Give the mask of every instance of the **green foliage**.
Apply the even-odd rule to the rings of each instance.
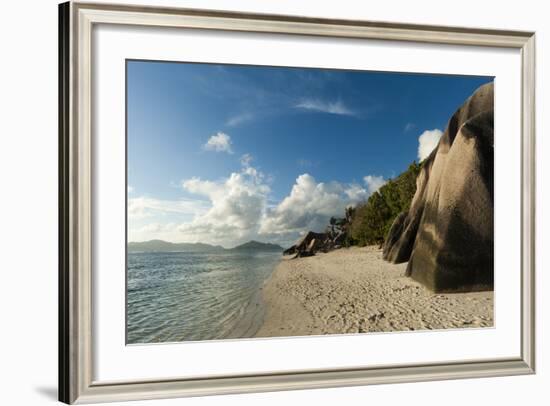
[[[383,242],[394,220],[400,213],[409,209],[413,197],[416,191],[416,179],[420,171],[421,165],[413,162],[406,171],[401,174],[396,178],[390,180],[376,192],[371,195],[366,203],[358,205],[352,213],[351,223],[349,237],[351,244],[363,246],[373,244],[379,244]]]

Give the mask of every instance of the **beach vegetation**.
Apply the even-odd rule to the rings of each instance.
[[[408,211],[410,207],[412,199],[416,191],[416,180],[421,168],[421,164],[413,162],[406,171],[395,178],[390,180],[377,191],[370,196],[367,201],[356,206],[351,215],[351,221],[348,236],[348,244],[355,245],[363,246],[383,243],[394,220],[401,212]]]

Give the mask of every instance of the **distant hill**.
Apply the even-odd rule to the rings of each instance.
[[[282,252],[283,248],[276,244],[268,243],[264,243],[253,240],[237,246],[229,250],[236,251],[273,251]]]
[[[279,245],[268,243],[264,243],[256,241],[250,241],[230,249],[226,249],[221,246],[202,243],[173,243],[161,240],[149,240],[151,241],[137,242],[128,242],[128,252],[198,252],[196,251],[205,252],[242,251],[257,251],[282,252],[283,248]]]
[[[217,246],[201,243],[173,243],[160,240],[149,240],[151,241],[137,242],[128,242],[128,252],[180,252],[203,251],[207,252],[216,251],[222,251],[225,249],[221,246]]]

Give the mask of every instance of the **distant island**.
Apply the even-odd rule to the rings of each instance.
[[[281,252],[284,250],[280,245],[269,243],[264,243],[252,240],[245,243],[237,246],[229,250],[236,251],[262,251]]]
[[[276,244],[259,242],[253,240],[237,246],[227,249],[219,245],[214,245],[202,243],[174,243],[161,240],[148,240],[150,241],[136,242],[128,242],[128,252],[198,252],[224,252],[228,251],[245,252],[282,252],[283,248]]]

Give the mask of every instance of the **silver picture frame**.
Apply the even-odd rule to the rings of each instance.
[[[70,2],[59,5],[59,324],[59,400],[68,404],[285,390],[453,379],[532,374],[535,370],[535,32],[525,32],[378,22],[324,19],[204,10]],[[521,352],[519,357],[478,361],[465,359],[460,362],[314,370],[186,379],[179,378],[138,381],[97,382],[93,380],[92,311],[92,150],[91,145],[92,107],[92,30],[95,24],[188,28],[255,33],[279,33],[299,35],[385,40],[511,48],[521,51]]]

